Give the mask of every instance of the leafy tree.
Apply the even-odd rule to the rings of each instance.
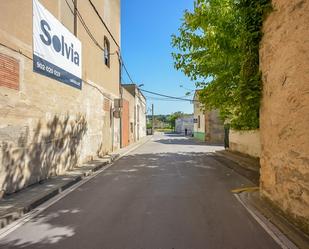
[[[183,117],[185,114],[183,112],[177,111],[179,112],[175,112],[168,116],[167,120],[170,124],[170,127],[173,129],[175,129],[175,125],[177,125],[175,123],[176,119],[180,118],[178,117]]]
[[[196,86],[203,87],[199,97],[201,102],[209,109],[219,109],[222,117],[230,120],[232,128],[237,129],[255,129],[259,127],[259,113],[261,90],[262,89],[259,68],[259,44],[262,35],[261,28],[265,11],[270,5],[268,0],[195,0],[193,12],[185,11],[183,22],[179,30],[179,36],[172,35],[172,45],[179,51],[173,54],[176,69],[181,70],[189,77],[196,82]]]

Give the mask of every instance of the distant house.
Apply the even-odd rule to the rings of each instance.
[[[146,98],[136,84],[123,84],[121,88],[125,89],[124,93],[124,97],[128,96],[126,92],[130,93],[133,97],[132,101],[130,101],[131,97],[127,98],[128,101],[131,108],[129,106],[129,121],[128,121],[122,125],[126,124],[126,127],[130,127],[124,132],[130,134],[125,136],[130,141],[136,142],[140,140],[142,138],[146,136]],[[134,100],[133,104],[132,103]],[[124,141],[125,142],[128,140]]]
[[[185,134],[187,130],[187,134],[189,135],[193,134],[194,122],[194,117],[193,115],[190,115],[176,119],[175,124],[175,130],[176,132],[181,134]]]
[[[196,90],[194,96],[194,137],[200,140],[205,141],[212,143],[224,143],[224,126],[219,116],[219,111],[217,110],[206,110],[205,106],[202,105],[199,101],[199,96],[200,90]]]
[[[122,86],[121,91],[122,89],[122,99],[123,103],[122,103],[121,122],[122,139],[121,140],[121,147],[124,147],[135,142],[135,132],[134,127],[135,121],[135,117],[134,113],[135,109],[135,98],[133,94],[132,94]]]

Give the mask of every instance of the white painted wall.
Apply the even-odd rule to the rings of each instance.
[[[136,89],[135,102],[136,116],[136,120],[135,124],[136,124],[135,131],[136,137],[135,135],[135,140],[137,141],[142,138],[146,136],[146,101],[145,97],[141,94],[139,90]]]
[[[205,116],[202,105],[198,102],[195,102],[194,105],[194,119],[198,120],[198,117],[200,117],[200,125],[197,124],[199,123],[194,123],[194,132],[201,132],[205,133]]]
[[[175,124],[175,129],[177,133],[185,133],[185,129],[187,129],[188,134],[192,134],[193,132],[193,125],[194,127],[193,118],[194,120],[193,115],[189,117],[184,117],[176,119]]]

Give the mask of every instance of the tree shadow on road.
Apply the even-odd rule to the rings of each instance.
[[[210,143],[212,142],[198,140],[192,137],[186,136],[185,135],[172,133],[173,134],[165,134],[166,139],[158,139],[153,141],[159,143],[173,145],[173,144],[178,145],[190,145],[209,146],[222,146],[224,145],[222,141],[222,143]]]
[[[62,220],[66,219],[69,216],[73,216],[80,215],[81,210],[77,209],[62,209],[55,212],[52,212],[45,216],[46,215],[41,214],[34,218],[16,231],[11,233],[11,234],[0,241],[0,248],[6,249],[13,248],[19,249],[26,248],[34,249],[37,248],[48,248],[51,246],[56,245],[60,242],[64,240],[72,237],[75,235],[76,225],[70,224],[65,224],[64,226]]]

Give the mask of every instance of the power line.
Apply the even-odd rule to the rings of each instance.
[[[74,0],[72,0],[73,6],[74,6],[74,10],[75,10],[80,21],[86,32],[94,43],[100,50],[104,51],[104,49],[95,38],[91,32],[89,28],[85,22],[77,7],[74,2]],[[67,1],[68,0],[65,0],[66,3],[72,14],[74,15],[74,12],[71,7]]]
[[[88,0],[94,10],[104,26],[108,32],[115,43],[120,50],[120,47],[118,43],[111,32],[108,27],[99,13],[97,9],[91,0]]]
[[[120,49],[120,46],[116,40],[114,36],[103,19],[99,13],[96,7],[91,0],[88,0],[95,12],[98,17],[104,26],[114,42],[119,49]],[[134,84],[134,81],[133,81],[131,76],[126,66],[122,57],[121,53],[119,54],[120,58],[121,64],[125,71],[128,77],[132,84]]]
[[[2,43],[0,43],[0,45],[14,52],[18,53],[27,58],[30,60],[32,60],[34,59],[29,56],[25,54],[20,50],[15,49],[6,45]]]
[[[179,97],[171,96],[163,94],[150,91],[142,89],[140,89],[141,91],[149,93],[155,95],[163,97],[168,97],[166,98],[181,100],[185,101],[194,102],[195,100],[188,99]]]
[[[125,65],[121,55],[120,56],[121,64],[125,71],[128,77],[132,84],[134,84],[134,80],[133,82],[132,78],[129,73],[126,67],[126,65]]]
[[[164,98],[159,98],[148,96],[145,97],[148,99],[162,101],[174,101],[176,102],[181,101],[185,101],[183,100],[176,99]]]
[[[104,48],[101,47],[99,43],[94,37],[91,32],[84,20],[77,7],[74,3],[74,0],[71,0],[74,6],[74,10],[75,10],[78,16],[78,17],[87,33],[89,36],[98,47],[103,51],[104,51]],[[101,16],[100,15],[97,9],[91,0],[89,0],[89,2],[102,23],[113,40],[118,48],[120,49],[120,47],[118,43],[108,27]],[[123,67],[125,72],[127,75],[132,84],[134,84],[134,82],[125,64],[122,56],[120,52],[120,55],[117,50],[117,54],[120,59],[121,67]],[[68,3],[67,0],[65,0],[69,8],[73,15],[74,15],[74,13],[71,7]]]
[[[74,10],[73,10],[67,0],[65,0],[66,3],[71,13],[74,15],[74,11],[75,10],[80,21],[86,32],[91,39],[98,48],[104,52],[104,49],[95,38],[84,20],[77,7],[74,3],[74,0],[72,0],[72,1],[74,8]],[[134,84],[134,82],[127,68],[121,55],[117,51],[116,53],[120,59],[121,67],[123,67],[128,77],[132,84]],[[91,1],[92,0],[89,0],[90,3],[95,10],[100,19],[118,47],[120,47],[119,46],[115,39],[108,28],[104,21],[98,13],[96,8]],[[0,43],[0,45],[1,45],[9,49],[21,54],[31,60],[33,60],[33,59],[25,54],[24,54],[19,50],[14,49],[5,45],[5,44]]]

